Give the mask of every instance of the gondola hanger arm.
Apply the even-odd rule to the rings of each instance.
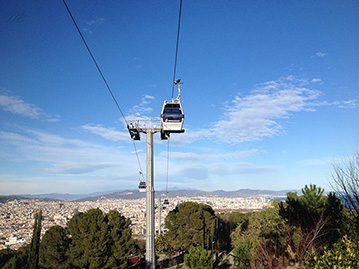
[[[172,102],[176,101],[180,101],[181,95],[180,84],[184,84],[179,82],[182,80],[180,79],[176,80],[174,82],[175,85],[176,83],[178,90],[178,96],[176,98],[172,99]]]

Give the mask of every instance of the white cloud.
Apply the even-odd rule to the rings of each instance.
[[[299,162],[300,165],[307,166],[313,166],[328,165],[332,163],[333,163],[333,158],[327,157],[329,158],[317,159],[313,159],[303,160]]]
[[[126,118],[131,119],[147,118],[151,118],[150,113],[153,111],[151,107],[149,107],[149,104],[151,104],[151,102],[155,100],[155,97],[150,95],[143,95],[141,99],[141,103],[137,105],[135,105],[131,108],[128,116],[126,116]]]
[[[40,108],[32,104],[27,103],[20,98],[15,96],[12,96],[0,95],[0,104],[3,108],[4,111],[7,111],[17,115],[19,115],[32,118],[34,119],[38,119],[41,114],[42,113]]]
[[[91,34],[93,33],[92,28],[96,25],[100,25],[105,22],[105,18],[99,18],[97,19],[92,20],[88,21],[85,21],[85,24],[88,26],[83,28],[83,31],[89,33],[87,34]]]
[[[6,132],[0,132],[0,142],[7,150],[8,161],[15,162],[37,162],[38,164],[31,171],[36,172],[56,174],[69,174],[76,175],[89,173],[93,173],[101,169],[101,176],[109,175],[112,176],[117,173],[123,176],[130,174],[138,170],[135,156],[132,161],[132,156],[129,151],[112,147],[108,147],[75,139],[66,139],[59,136],[42,132],[30,130],[26,130],[22,133]]]
[[[280,168],[276,166],[260,166],[252,163],[240,162],[226,162],[204,163],[199,163],[190,161],[176,166],[172,164],[169,166],[174,168],[171,169],[171,177],[173,180],[180,179],[190,179],[203,180],[208,178],[214,175],[220,176],[224,178],[230,175],[242,175],[265,174],[272,173],[279,170]]]
[[[100,190],[114,190],[119,189],[118,180],[109,180],[106,178],[97,177],[93,178],[87,175],[83,179],[77,175],[72,177],[68,176],[65,178],[54,178],[53,174],[48,177],[20,177],[12,175],[0,174],[0,195],[30,194],[59,193],[79,193],[86,194]],[[127,188],[133,188],[133,182],[128,180],[121,180],[121,184],[126,184]]]
[[[92,25],[101,24],[104,22],[105,22],[105,18],[99,18],[94,20],[88,21],[85,22],[85,23],[90,26]]]
[[[176,160],[184,160],[188,161],[193,160],[206,160],[210,161],[227,160],[231,160],[240,158],[244,158],[252,155],[256,153],[257,152],[256,148],[251,150],[242,151],[238,151],[227,153],[212,153],[214,152],[206,153],[202,153],[202,154],[191,152],[170,152],[170,158]],[[161,155],[166,157],[167,153],[168,152],[162,152]]]
[[[278,134],[282,130],[282,126],[279,120],[289,118],[292,113],[304,111],[314,111],[314,109],[312,101],[316,99],[320,96],[321,92],[307,87],[311,83],[304,79],[298,79],[292,76],[288,76],[277,80],[259,84],[248,96],[244,97],[236,96],[231,105],[227,107],[223,119],[214,124],[213,132],[222,142],[239,143],[249,141],[259,140],[264,137],[271,137]]]
[[[104,163],[105,164],[97,163],[74,163],[68,162],[66,163],[60,163],[53,167],[49,168],[38,169],[38,171],[46,173],[55,174],[70,174],[74,175],[90,173],[102,169],[116,166],[116,164],[112,164]]]
[[[352,100],[336,101],[331,102],[327,101],[315,102],[314,101],[313,106],[325,106],[337,108],[344,109],[353,109],[357,107],[359,100],[357,99],[350,99]]]
[[[83,31],[89,33],[87,34],[92,34],[93,33],[90,29],[86,28],[83,28]]]
[[[316,54],[317,57],[324,57],[328,55],[328,53],[318,52]]]
[[[34,119],[42,119],[51,122],[58,122],[59,120],[59,116],[55,116],[55,117],[45,114],[40,108],[33,104],[27,103],[19,97],[16,96],[0,95],[0,106],[2,106],[3,110],[9,112],[13,114],[31,118]]]
[[[190,144],[198,140],[209,138],[214,136],[212,130],[206,129],[193,130],[185,128],[185,132],[180,134],[173,133],[170,137],[170,142],[177,145],[183,145]],[[155,137],[157,143],[158,141],[159,143],[159,138]],[[164,143],[163,140],[162,143]]]
[[[90,132],[91,133],[98,135],[106,139],[112,140],[113,141],[117,141],[130,142],[130,137],[128,132],[121,132],[116,130],[112,128],[106,128],[101,125],[96,125],[94,126],[87,124],[80,127],[83,129]]]
[[[317,78],[314,78],[310,81],[313,83],[321,82],[321,79]]]
[[[338,107],[341,108],[356,108],[357,106],[358,100],[356,99],[352,99],[354,100],[348,100],[339,102]]]

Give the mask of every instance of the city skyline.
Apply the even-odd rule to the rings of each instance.
[[[253,2],[237,1],[183,1],[183,5],[177,69],[177,77],[182,79],[182,102],[185,115],[184,134],[172,134],[170,141],[168,180],[169,188],[207,190],[267,189],[271,190],[300,189],[311,183],[330,191],[329,183],[332,164],[351,156],[358,149],[359,57],[359,3],[355,1],[328,1],[324,2],[300,1]],[[4,38],[0,45],[0,195],[52,193],[91,193],[101,191],[135,189],[138,183],[139,168],[133,146],[125,124],[84,46],[62,2],[37,1],[33,2],[17,0],[0,4],[0,33]],[[119,1],[68,1],[66,1],[104,74],[126,118],[158,118],[164,100],[171,100],[179,2]],[[167,167],[167,142],[160,140],[159,134],[155,134],[154,142],[155,166],[155,190],[166,189]],[[142,134],[142,141],[135,142],[142,169],[145,174],[146,141]]]

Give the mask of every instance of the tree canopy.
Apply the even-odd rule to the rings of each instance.
[[[131,238],[130,221],[122,216],[116,211],[111,211],[106,215],[99,209],[91,209],[85,213],[78,213],[68,222],[68,230],[71,236],[71,241],[68,252],[69,264],[81,268],[123,268],[127,267],[126,258],[131,252]]]
[[[323,194],[324,190],[323,189],[314,185],[306,186],[302,189],[303,196],[299,196],[295,193],[288,193],[287,196],[286,202],[280,204],[280,214],[289,224],[300,228],[302,233],[307,235],[312,234],[313,238],[312,243],[323,245],[337,241],[340,236],[340,230],[343,223],[343,205],[340,199],[333,193],[329,193],[327,196]]]
[[[39,251],[40,259],[40,263],[42,267],[49,268],[68,268],[67,260],[67,256],[66,252],[69,248],[70,238],[68,238],[66,230],[60,226],[54,226],[47,230],[41,241],[40,246],[40,253]]]
[[[165,220],[165,224],[168,230],[166,235],[173,248],[182,248],[187,250],[192,246],[201,246],[205,249],[213,249],[218,240],[220,223],[219,225],[219,219],[215,214],[213,209],[208,205],[191,202],[185,202],[180,204],[168,214]]]
[[[201,247],[192,247],[189,251],[184,257],[184,263],[187,268],[192,269],[209,269],[213,268],[213,263],[212,254],[211,252],[206,250]]]

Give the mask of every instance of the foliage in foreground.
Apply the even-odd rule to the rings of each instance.
[[[323,255],[318,255],[315,251],[311,252],[307,264],[309,268],[317,269],[322,268],[358,268],[359,264],[359,252],[358,245],[359,243],[349,239],[348,236],[344,236],[338,243],[334,244],[332,249],[325,248]]]
[[[108,214],[104,214],[100,209],[91,209],[84,213],[77,213],[69,222],[67,228],[63,228],[59,226],[55,226],[49,229],[43,237],[40,244],[37,236],[41,222],[35,221],[33,241],[31,245],[22,248],[15,252],[10,251],[4,252],[0,252],[0,256],[8,260],[1,266],[4,268],[127,268],[127,258],[130,254],[135,252],[135,244],[131,239],[130,220],[123,217],[118,211],[112,210]]]
[[[209,269],[213,268],[213,264],[212,255],[211,251],[206,250],[201,247],[192,247],[189,251],[189,253],[185,254],[184,259],[184,263],[187,268],[192,269]]]
[[[235,262],[240,267],[245,267],[249,264],[277,264],[282,267],[298,262],[303,264],[308,258],[312,250],[320,254],[324,246],[331,246],[338,241],[343,233],[344,213],[344,209],[340,200],[332,193],[326,196],[323,189],[319,188],[314,185],[306,186],[302,189],[303,196],[299,196],[295,193],[288,193],[286,202],[274,202],[271,208],[261,212],[257,212],[246,214],[246,218],[239,218],[240,222],[231,236]]]
[[[185,202],[180,204],[168,214],[165,220],[165,224],[168,229],[166,236],[169,243],[170,242],[171,247],[175,249],[180,248],[186,250],[190,249],[193,246],[200,246],[205,249],[213,249],[217,248],[220,242],[228,242],[225,224],[221,219],[216,216],[214,210],[208,205],[191,202]]]

